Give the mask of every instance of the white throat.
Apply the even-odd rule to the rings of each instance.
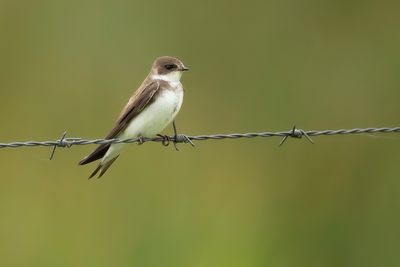
[[[182,77],[182,72],[180,71],[173,71],[173,72],[166,74],[161,74],[163,75],[157,74],[150,75],[152,79],[157,79],[165,81],[172,83],[179,83],[180,81],[181,75]]]

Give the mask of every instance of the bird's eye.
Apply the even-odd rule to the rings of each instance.
[[[176,67],[176,65],[174,64],[166,64],[164,67],[169,70],[170,70]]]

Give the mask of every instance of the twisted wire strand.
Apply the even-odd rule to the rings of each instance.
[[[268,132],[233,133],[227,134],[221,134],[199,135],[192,136],[181,134],[174,136],[170,136],[169,138],[171,142],[180,143],[191,143],[191,141],[219,140],[226,139],[252,138],[261,137],[279,137],[283,138],[280,144],[282,144],[289,137],[299,138],[306,137],[311,143],[312,141],[310,137],[322,135],[325,136],[338,135],[372,133],[400,133],[400,127],[395,127],[391,128],[387,127],[379,128],[359,128],[349,129],[327,130],[314,130],[306,131],[293,127],[293,129],[288,131]],[[122,140],[118,139],[93,139],[71,138],[66,138],[66,133],[65,131],[59,140],[41,141],[27,141],[4,143],[0,143],[0,148],[34,147],[35,146],[67,147],[78,145],[103,144],[128,143],[161,142],[165,142],[165,139],[160,137],[152,138],[135,138]]]

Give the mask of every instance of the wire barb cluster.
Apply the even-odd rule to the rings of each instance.
[[[199,135],[193,136],[182,134],[167,137],[175,144],[178,143],[188,143],[193,145],[193,141],[215,140],[247,138],[266,137],[283,137],[279,145],[281,145],[286,141],[288,137],[299,138],[305,137],[310,143],[314,143],[311,137],[323,135],[324,136],[369,133],[400,133],[400,127],[395,127],[391,128],[387,127],[381,128],[359,128],[349,129],[327,130],[314,130],[306,131],[295,127],[288,131],[268,132],[233,133],[229,134],[221,134]],[[70,138],[66,137],[67,133],[65,131],[59,140],[51,141],[26,141],[20,142],[0,143],[0,148],[9,148],[41,146],[52,146],[53,148],[51,152],[50,159],[52,159],[57,147],[69,147],[77,145],[104,144],[129,143],[136,143],[141,144],[147,142],[160,142],[165,143],[165,138],[161,137],[149,138],[135,138],[122,140],[118,139],[93,139],[91,140],[79,138]]]

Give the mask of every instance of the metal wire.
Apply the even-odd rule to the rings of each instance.
[[[400,127],[396,127],[390,128],[386,127],[382,128],[358,128],[350,129],[328,130],[314,130],[306,131],[293,127],[290,131],[266,132],[235,133],[227,134],[221,134],[199,135],[193,136],[182,134],[167,137],[169,141],[176,143],[189,143],[193,144],[192,141],[216,140],[231,139],[265,137],[282,137],[281,145],[285,142],[288,137],[299,138],[306,137],[313,144],[311,137],[321,135],[326,136],[351,134],[374,133],[400,133]],[[59,140],[49,141],[28,141],[4,143],[0,143],[0,148],[34,147],[35,146],[54,146],[52,154],[54,154],[55,147],[69,147],[79,145],[102,144],[129,143],[160,142],[162,142],[167,145],[170,144],[165,142],[166,138],[161,137],[151,138],[135,138],[123,140],[117,139],[93,139],[91,140],[79,138],[66,138],[66,132],[64,132]]]

